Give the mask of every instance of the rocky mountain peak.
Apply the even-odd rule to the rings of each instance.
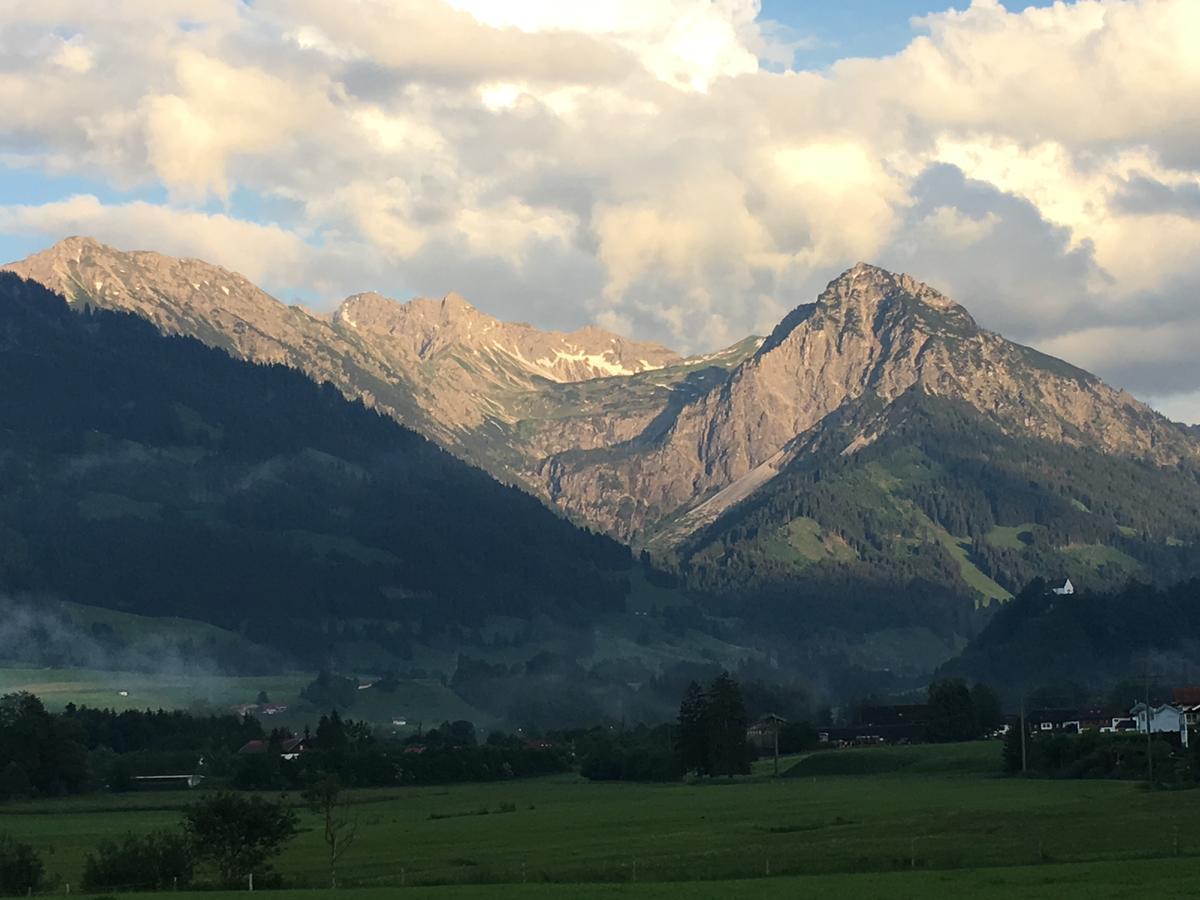
[[[762,357],[775,350],[803,326],[805,335],[815,330],[838,336],[839,349],[856,339],[888,341],[903,332],[968,337],[980,330],[966,309],[930,286],[906,274],[892,272],[877,266],[860,262],[831,281],[813,303],[801,305],[784,318],[760,348],[758,356]]]
[[[73,235],[63,239],[44,252],[45,254],[66,256],[85,251],[96,252],[104,249],[104,245],[89,236]]]
[[[896,324],[899,320],[916,321],[936,329],[947,329],[974,332],[978,327],[966,309],[932,287],[904,273],[895,273],[873,265],[859,263],[829,283],[815,302],[816,311],[842,324],[860,324],[877,332],[882,328]]]

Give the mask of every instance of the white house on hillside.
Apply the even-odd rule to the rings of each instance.
[[[1186,708],[1171,704],[1149,707],[1149,728],[1152,733],[1164,733],[1179,734],[1183,748],[1189,745],[1189,733]],[[1147,733],[1147,705],[1140,702],[1129,711],[1134,720],[1138,732],[1143,734]]]
[[[1057,595],[1072,595],[1075,593],[1075,589],[1069,578],[1065,582],[1062,587],[1056,588],[1053,589],[1053,593]]]

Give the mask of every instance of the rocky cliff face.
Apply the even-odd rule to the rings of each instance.
[[[351,296],[328,318],[283,305],[234,273],[204,263],[147,253],[122,253],[85,238],[72,238],[8,268],[64,294],[73,303],[123,309],[145,317],[165,332],[189,334],[244,358],[295,366],[386,412],[503,479],[518,481],[575,517],[629,541],[679,541],[759,489],[806,446],[806,439],[831,415],[864,402],[884,407],[915,388],[931,396],[967,403],[1007,432],[1169,464],[1200,462],[1196,437],[1083,371],[980,329],[963,307],[911,277],[860,264],[833,281],[814,303],[796,308],[765,341],[749,339],[716,355],[683,359],[666,348],[587,328],[566,335],[495,320],[456,295],[400,303],[372,293]],[[866,425],[847,441],[843,454],[853,454],[879,437]]]
[[[915,386],[932,396],[967,402],[1009,431],[1165,463],[1200,460],[1196,443],[1180,429],[1125,393],[1110,388],[1091,375],[979,328],[964,308],[911,277],[860,264],[830,283],[814,304],[799,307],[784,320],[754,355],[734,369],[723,383],[681,407],[660,438],[605,452],[561,455],[548,460],[541,470],[553,498],[568,510],[627,539],[642,536],[669,522],[672,535],[690,532],[769,480],[807,433],[835,411],[866,398],[885,406]],[[876,438],[869,430],[859,434],[843,451],[849,454]],[[703,516],[690,514],[703,503]]]
[[[284,305],[241,276],[199,260],[178,259],[151,252],[122,252],[88,238],[74,237],[5,268],[59,292],[78,308],[93,306],[132,312],[149,320],[165,333],[187,334],[246,359],[295,367],[385,412],[501,478],[520,481],[536,492],[540,487],[533,474],[543,457],[570,448],[595,448],[630,440],[643,432],[667,404],[674,384],[702,367],[720,369],[742,359],[754,346],[746,343],[712,360],[690,361],[655,343],[633,341],[591,326],[571,333],[545,332],[523,323],[505,323],[483,313],[456,294],[401,303],[371,292],[350,296],[328,317]]]

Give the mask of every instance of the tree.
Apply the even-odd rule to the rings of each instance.
[[[51,716],[37,697],[26,691],[0,696],[0,768],[6,768],[13,763],[22,771],[35,791],[42,794],[77,793],[87,788],[89,779],[87,752],[82,740],[85,736],[74,722],[66,718]],[[13,771],[14,784],[19,781]]]
[[[197,802],[184,813],[184,826],[192,844],[197,861],[209,862],[215,867],[220,884],[227,887],[238,886],[250,873],[269,873],[268,859],[279,854],[285,844],[296,832],[297,822],[295,813],[281,804],[270,803],[259,797],[246,798],[232,793],[220,792]]]
[[[929,721],[927,728],[927,739],[932,742],[955,742],[975,739],[980,733],[970,692],[961,679],[942,679],[931,684],[928,689]]]
[[[189,886],[194,872],[194,858],[186,834],[179,831],[164,831],[142,836],[127,834],[119,843],[112,840],[103,840],[94,854],[89,854],[85,861],[81,885],[85,891],[128,890],[163,890]]]
[[[345,725],[337,710],[333,709],[328,716],[321,716],[315,734],[315,742],[318,749],[331,754],[340,754],[345,752],[349,743]]]
[[[703,690],[696,681],[691,681],[688,685],[680,704],[679,721],[679,750],[685,772],[694,771],[701,775],[708,774],[710,767],[709,744],[707,730],[707,701]]]
[[[301,690],[301,697],[317,708],[336,708],[345,709],[353,705],[357,697],[358,679],[335,675],[330,670],[322,668],[314,681]]]
[[[120,793],[134,791],[137,787],[135,772],[133,765],[128,758],[118,757],[112,765],[109,776],[108,786],[111,791]]]
[[[7,764],[0,772],[0,801],[30,797],[34,794],[34,789],[24,769],[14,761]]]
[[[726,672],[722,672],[707,691],[707,720],[711,767],[711,774],[731,777],[736,774],[748,774],[750,770],[750,749],[746,737],[747,717],[740,689],[736,681]]]
[[[984,684],[978,683],[971,688],[970,694],[975,716],[976,724],[980,732],[986,735],[995,732],[1005,724],[1005,720],[1000,699],[996,691]]]
[[[338,862],[355,840],[357,829],[357,822],[349,818],[347,811],[348,805],[339,779],[333,774],[324,774],[303,794],[312,811],[320,815],[323,821],[323,836],[329,850],[330,884],[336,889],[336,870]]]
[[[44,866],[38,854],[31,845],[17,841],[10,834],[0,834],[0,894],[9,895],[25,895],[36,891],[40,886],[44,872]]]

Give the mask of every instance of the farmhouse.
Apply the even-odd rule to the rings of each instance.
[[[288,737],[280,739],[275,746],[281,759],[293,760],[299,757],[307,748],[307,739],[303,737]],[[265,754],[272,751],[272,741],[264,739],[250,740],[237,751],[239,755]]]
[[[1133,729],[1134,723],[1124,711],[1097,707],[1080,708],[1069,707],[1039,709],[1031,711],[1026,717],[1027,728],[1034,732],[1046,732],[1061,731],[1069,733],[1080,733],[1086,731],[1112,732]]]
[[[760,750],[772,750],[776,749],[779,732],[788,722],[783,717],[773,714],[767,714],[748,726],[746,733],[746,738],[748,743]]]
[[[1076,592],[1074,586],[1069,578],[1067,578],[1061,587],[1052,589],[1054,594],[1059,595],[1072,595]]]
[[[1148,706],[1143,702],[1139,702],[1130,711],[1130,716],[1134,719],[1138,733],[1147,733],[1178,734],[1183,747],[1189,746],[1189,713],[1195,718],[1196,711],[1195,707],[1186,707],[1173,704],[1163,704],[1159,706]]]
[[[886,705],[864,706],[858,710],[855,725],[824,730],[819,735],[822,742],[864,744],[897,743],[910,743],[924,740],[929,720],[929,708],[927,704]]]

